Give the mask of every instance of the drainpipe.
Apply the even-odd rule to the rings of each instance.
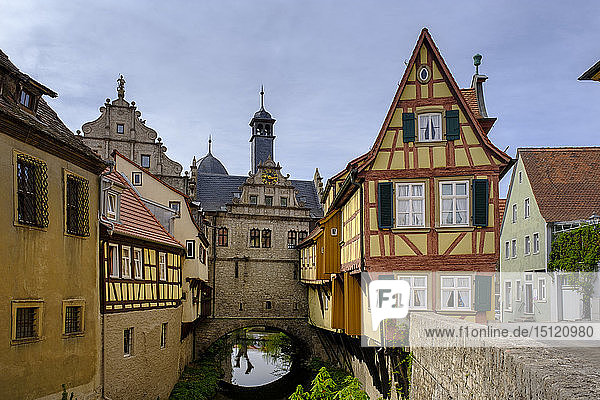
[[[213,255],[211,265],[212,263],[212,286],[211,295],[212,299],[211,300],[212,304],[211,311],[213,318],[215,317],[215,298],[216,292],[215,287],[216,281],[215,277],[216,271],[216,236],[217,232],[216,221],[216,213],[212,219],[212,245],[213,243],[212,253]]]
[[[351,184],[359,189],[359,196],[360,206],[359,210],[360,220],[360,241],[361,261],[360,268],[361,272],[365,272],[365,266],[364,243],[364,227],[363,223],[364,219],[363,189],[362,185],[355,180],[357,170],[353,169],[350,173]]]
[[[104,200],[102,185],[103,178],[111,173],[114,169],[115,162],[110,159],[107,163],[109,171],[101,173],[99,177],[99,208],[98,212],[99,222],[105,223],[110,225],[109,232],[111,235],[115,225],[110,222],[103,220],[103,216],[102,212],[103,208]],[[105,354],[104,350],[105,336],[105,313],[101,313],[101,356],[101,373],[100,377],[101,391],[101,395],[104,400],[105,397]],[[99,288],[99,292],[102,298],[105,292],[104,274],[104,270],[103,266],[99,266],[99,273],[100,277]],[[104,243],[99,240],[100,245]],[[98,237],[99,235],[99,225],[98,227]],[[97,258],[99,261],[99,253]]]

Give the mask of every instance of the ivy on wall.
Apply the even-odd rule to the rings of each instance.
[[[591,305],[590,300],[593,294],[600,258],[600,226],[596,225],[587,225],[570,231],[564,232],[559,234],[552,244],[551,252],[549,257],[548,270],[553,271],[568,272],[571,274],[566,275],[565,283],[573,287],[582,295],[583,305],[583,319],[589,319],[591,315]]]

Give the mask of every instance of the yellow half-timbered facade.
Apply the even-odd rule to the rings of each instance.
[[[102,181],[100,232],[100,302],[103,327],[102,354],[105,394],[107,398],[124,399],[167,398],[178,377],[179,363],[183,353],[181,339],[182,305],[182,260],[185,255],[185,248],[165,228],[159,221],[162,217],[151,212],[125,176],[114,170],[104,174]],[[144,375],[143,381],[137,378]]]
[[[512,165],[512,159],[491,142],[489,133],[496,119],[488,117],[483,98],[483,84],[488,77],[479,74],[480,54],[473,57],[477,70],[468,89],[459,89],[427,29],[423,29],[380,131],[370,151],[349,162],[346,168],[328,181],[322,199],[327,218],[334,213],[340,215],[339,270],[325,285],[340,279],[344,310],[343,326],[347,334],[360,334],[361,310],[360,272],[371,272],[385,275],[385,279],[400,279],[408,281],[411,286],[409,309],[437,312],[479,320],[493,318],[491,274],[483,278],[476,275],[494,272],[497,266],[500,232],[499,181]]]

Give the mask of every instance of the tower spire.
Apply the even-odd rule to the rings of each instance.
[[[211,154],[212,154],[211,152],[212,136],[213,135],[209,135],[208,146],[208,153]]]
[[[261,90],[260,94],[261,98],[261,110],[264,110],[264,87],[265,86],[261,85]]]

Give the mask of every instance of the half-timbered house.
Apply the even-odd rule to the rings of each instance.
[[[340,259],[339,274],[329,279],[343,281],[344,329],[347,334],[356,335],[361,333],[361,307],[360,272],[366,271],[384,273],[386,279],[406,279],[411,285],[410,310],[432,311],[479,320],[493,317],[491,282],[489,277],[481,281],[475,276],[475,272],[492,272],[496,270],[499,251],[500,224],[498,182],[513,164],[511,158],[492,144],[489,136],[490,130],[496,119],[488,117],[483,96],[483,84],[487,77],[478,73],[481,56],[474,56],[477,71],[469,88],[459,88],[427,30],[423,28],[380,131],[370,151],[349,162],[346,168],[328,181],[322,199],[326,213],[325,220],[334,213],[341,213],[339,245]]]
[[[182,290],[181,265],[186,249],[160,223],[161,216],[152,213],[125,177],[113,169],[104,175],[102,182],[102,207],[100,235],[100,253],[101,309],[103,328],[102,371],[106,397],[113,399],[133,399],[166,398],[178,378],[182,313],[181,300]]]

